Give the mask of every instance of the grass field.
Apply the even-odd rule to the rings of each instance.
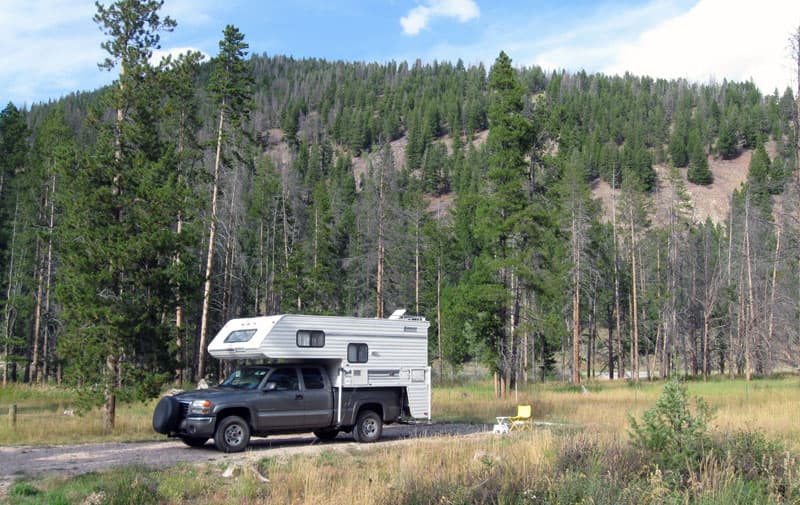
[[[566,424],[564,428],[544,429],[508,436],[486,435],[419,440],[413,444],[363,446],[346,453],[324,451],[315,456],[251,460],[232,478],[222,478],[222,468],[215,466],[182,466],[160,471],[139,467],[65,480],[52,478],[34,482],[20,481],[9,490],[8,503],[85,503],[89,497],[97,503],[240,503],[409,504],[504,503],[515,504],[586,503],[700,503],[705,504],[800,503],[800,468],[796,454],[800,451],[800,377],[788,377],[768,380],[688,382],[689,394],[704,398],[715,411],[709,426],[715,442],[699,458],[672,469],[629,441],[629,415],[638,418],[658,400],[664,383],[597,382],[585,384],[585,389],[557,384],[537,385],[521,389],[508,400],[495,400],[491,383],[479,382],[434,387],[434,420],[493,423],[495,416],[514,414],[517,404],[532,403],[535,420]],[[98,412],[83,417],[62,415],[70,406],[70,394],[66,391],[17,387],[0,391],[0,408],[12,400],[20,408],[15,430],[1,420],[0,445],[18,445],[103,440]],[[111,437],[117,440],[157,439],[150,428],[151,403],[118,408],[118,425]]]
[[[474,382],[433,387],[433,416],[435,421],[493,423],[496,416],[514,414],[517,404],[531,404],[537,420],[577,425],[591,431],[623,434],[630,415],[637,416],[654,403],[661,390],[662,382],[642,382],[638,387],[620,380],[586,383],[586,389],[558,384],[532,385],[512,393],[508,399],[496,401],[492,384],[488,382]],[[111,435],[103,434],[100,411],[77,415],[74,410],[75,394],[69,390],[52,387],[15,386],[0,389],[0,445],[29,445],[89,442],[105,440],[126,441],[159,439],[150,426],[155,401],[117,406],[117,426]],[[800,407],[800,377],[747,381],[722,380],[707,382],[688,382],[690,394],[702,397],[715,408],[715,417],[712,427],[727,431],[741,429],[758,430],[771,437],[782,438],[800,450],[800,423],[797,418]],[[11,404],[17,404],[17,421],[15,429],[11,427],[6,414]]]

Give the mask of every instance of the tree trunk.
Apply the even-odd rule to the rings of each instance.
[[[33,342],[33,347],[31,360],[30,383],[39,383],[41,371],[39,365],[39,346],[41,330],[42,308],[44,286],[44,276],[42,264],[40,239],[36,238],[36,243],[34,263],[35,265],[36,294],[34,298],[34,317],[32,334]]]
[[[106,382],[104,391],[103,418],[103,430],[106,434],[110,434],[113,430],[115,426],[116,406],[116,396],[115,391],[117,386],[118,376],[118,361],[115,355],[110,353],[106,359]]]
[[[617,376],[624,379],[624,352],[622,339],[621,322],[620,296],[619,289],[619,266],[618,239],[616,217],[616,197],[617,189],[612,190],[612,208],[613,252],[614,298],[614,308],[616,324],[617,344],[617,357],[618,361],[617,370]],[[616,172],[612,170],[612,185],[616,189],[615,180]]]
[[[632,263],[631,267],[632,279],[631,283],[632,287],[631,301],[632,305],[632,338],[631,361],[632,375],[635,382],[639,382],[638,346],[639,342],[638,315],[637,282],[637,272],[636,249],[637,247],[633,216],[632,210],[630,214],[631,238],[631,259]]]
[[[175,342],[178,365],[175,371],[175,382],[179,385],[183,382],[184,376],[183,372],[186,360],[183,338],[183,302],[181,296],[181,284],[179,280],[176,284],[176,291],[175,323],[176,333]],[[176,220],[176,235],[181,236],[183,228],[183,218],[182,211],[179,209]],[[183,128],[179,136],[176,153],[180,158],[184,151]],[[179,267],[182,262],[180,251],[175,255],[174,264]],[[182,168],[179,168],[179,173],[178,177],[180,186],[183,180],[183,175]],[[180,124],[184,124],[182,111]],[[179,161],[179,167],[183,164]]]
[[[659,312],[656,327],[656,338],[654,348],[654,368],[657,364],[659,368],[659,375],[663,380],[664,376],[663,357],[661,350],[661,340],[665,336],[662,330],[668,319],[668,308],[666,308],[661,289],[662,270],[661,263],[661,249],[657,246],[656,255],[656,284],[657,288],[656,297]]]
[[[573,211],[572,222],[572,252],[574,269],[573,278],[572,321],[572,375],[571,380],[573,384],[580,384],[580,336],[581,332],[580,309],[580,295],[581,253],[580,240],[578,228],[578,216]]]
[[[44,299],[44,307],[47,318],[48,322],[50,318],[50,300],[52,280],[53,264],[53,247],[54,225],[54,218],[55,214],[54,205],[56,186],[56,178],[54,174],[51,177],[51,197],[49,201],[48,234],[47,245],[45,286]],[[49,357],[48,354],[50,344],[49,339],[50,330],[49,325],[45,324],[42,357],[42,372],[43,382],[47,381]]]
[[[745,253],[747,272],[747,282],[748,290],[747,297],[748,301],[747,308],[747,316],[746,318],[748,331],[745,334],[745,374],[748,383],[751,379],[752,372],[751,343],[755,317],[753,293],[752,267],[750,241],[749,220],[749,192],[748,194],[745,209]]]
[[[769,317],[768,322],[768,329],[766,342],[768,346],[773,342],[774,326],[775,299],[776,295],[777,273],[780,253],[781,241],[781,230],[779,227],[776,232],[776,246],[773,265],[771,290],[770,297]]]
[[[733,379],[735,372],[734,336],[733,319],[733,312],[734,308],[732,303],[728,303],[728,310],[729,348],[728,350],[729,358],[729,378]],[[732,283],[732,255],[733,237],[734,205],[734,197],[731,195],[731,212],[729,220],[728,247],[727,274],[727,286],[730,290]]]
[[[222,308],[223,322],[231,318],[233,298],[232,299],[233,283],[233,272],[236,255],[236,242],[233,234],[235,229],[234,210],[238,186],[238,171],[234,170],[233,175],[233,182],[231,186],[231,195],[228,214],[227,229],[225,235],[225,256],[223,278],[223,310]]]
[[[580,315],[580,260],[579,260],[574,278],[573,291],[572,326],[572,384],[580,384],[580,336],[581,332]]]
[[[597,298],[598,288],[595,281],[593,287],[593,291],[590,296],[589,325],[589,340],[587,348],[587,380],[591,380],[594,375],[596,365],[594,364],[595,354],[595,346],[597,331]]]
[[[441,302],[442,269],[441,260],[441,249],[440,252],[440,256],[437,262],[437,308],[437,329],[438,351],[439,367],[440,383],[443,382],[444,376],[443,356],[442,339],[442,325]]]
[[[376,317],[380,319],[384,318],[384,270],[385,266],[384,221],[385,203],[384,172],[386,168],[382,162],[380,168],[379,184],[378,188],[377,243],[376,287]]]
[[[613,317],[607,317],[608,329],[608,338],[607,342],[608,362],[608,367],[609,379],[612,380],[614,379],[614,365],[615,361],[614,350],[614,335],[615,329],[613,323]]]
[[[15,291],[14,286],[14,271],[15,255],[16,235],[19,204],[19,197],[17,196],[15,207],[14,218],[12,230],[8,276],[7,284],[6,301],[4,308],[3,334],[4,340],[4,360],[2,383],[5,387],[8,382],[8,374],[10,350],[10,343],[14,317],[15,319],[15,309],[12,304],[12,295]]]
[[[224,124],[224,100],[221,110],[220,108],[216,151],[212,191],[211,216],[209,227],[209,236],[204,279],[203,300],[201,314],[201,325],[199,341],[199,350],[197,376],[200,380],[205,377],[206,357],[206,349],[208,334],[209,316],[211,292],[211,282],[213,271],[213,260],[217,221],[217,204],[219,187],[223,128]]]

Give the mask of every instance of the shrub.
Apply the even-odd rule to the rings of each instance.
[[[797,455],[786,449],[781,442],[767,439],[762,433],[747,431],[726,434],[716,441],[717,452],[744,482],[762,484],[771,494],[776,495],[791,502],[800,499],[800,485],[797,481],[797,477],[800,472],[800,459]]]
[[[707,431],[707,426],[712,416],[710,407],[700,398],[695,398],[693,407],[686,387],[675,378],[665,384],[661,395],[653,408],[649,409],[643,414],[641,423],[630,416],[631,434],[634,445],[647,452],[661,468],[676,471],[683,471],[693,467],[702,460],[705,449],[711,444]]]

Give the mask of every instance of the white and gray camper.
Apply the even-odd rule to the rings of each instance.
[[[423,317],[407,316],[404,310],[398,310],[387,319],[292,314],[234,319],[225,324],[208,346],[208,352],[215,358],[227,360],[250,360],[315,361],[323,364],[328,371],[331,384],[341,392],[343,388],[405,388],[411,418],[431,420],[431,370],[428,364],[428,322]],[[341,420],[341,404],[337,408]]]

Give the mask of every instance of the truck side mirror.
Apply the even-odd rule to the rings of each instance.
[[[272,381],[268,381],[270,382],[267,382],[264,388],[264,390],[265,392],[270,391],[275,391],[277,388],[277,383]]]

